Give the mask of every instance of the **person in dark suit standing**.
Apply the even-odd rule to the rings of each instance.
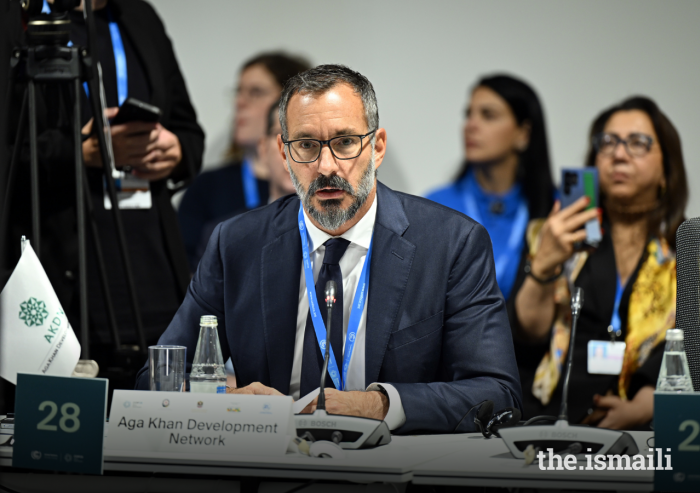
[[[198,323],[201,315],[217,315],[224,359],[232,358],[239,386],[233,393],[303,396],[315,390],[320,380],[325,333],[324,286],[333,279],[338,287],[333,322],[326,408],[330,413],[385,419],[394,433],[452,433],[469,408],[486,399],[493,400],[496,408],[521,407],[521,391],[504,300],[496,283],[493,255],[485,228],[459,212],[421,198],[393,191],[375,180],[386,151],[387,131],[378,126],[377,100],[371,83],[362,75],[342,65],[321,65],[290,79],[283,91],[279,110],[282,133],[276,138],[298,196],[287,196],[267,206],[242,214],[217,226],[190,285],[186,298],[159,344],[185,344],[190,365],[198,335]],[[142,368],[136,388],[148,388],[148,368]],[[475,426],[466,419],[459,431],[473,430]],[[315,400],[304,411],[314,411]]]
[[[168,184],[191,181],[201,167],[204,139],[171,43],[164,26],[153,7],[141,0],[93,0],[97,42],[95,47],[101,63],[108,117],[113,117],[126,97],[132,97],[161,108],[162,115],[159,123],[132,122],[111,126],[112,144],[117,167],[142,180],[150,195],[149,204],[130,207],[120,203],[147,343],[154,343],[169,323],[184,297],[190,275],[175,212],[170,201],[172,191]],[[41,85],[38,89],[39,154],[42,240],[41,261],[72,325],[79,327],[78,258],[74,183],[75,179],[70,116],[61,111],[61,106],[71,107],[56,87]],[[105,258],[106,269],[122,344],[137,343],[112,213],[106,208],[102,166],[95,135],[91,133],[93,116],[85,91],[81,91],[83,154],[99,237]],[[115,356],[98,274],[91,228],[87,227],[89,305],[91,354],[103,370],[113,366],[124,369],[124,359]],[[11,269],[19,257],[20,236],[31,231],[31,208],[29,200],[28,138],[24,143],[11,211],[5,258],[0,260]],[[82,11],[71,11],[70,41],[77,46],[87,46],[87,31]],[[16,46],[24,43],[21,19],[17,11],[12,23],[20,27],[11,34],[11,45]],[[15,97],[10,112],[10,129],[16,128],[21,97]],[[115,370],[115,380],[110,375],[110,388],[123,388],[116,378],[120,372]],[[132,383],[136,369],[133,365],[127,382]],[[6,164],[0,162],[0,172],[4,173]],[[20,96],[22,88],[18,86],[14,88]],[[14,143],[14,132],[7,140]]]

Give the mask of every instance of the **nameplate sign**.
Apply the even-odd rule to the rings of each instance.
[[[654,472],[654,491],[696,492],[700,490],[700,435],[700,393],[675,393],[655,392],[654,397],[654,446],[664,454],[672,466]]]
[[[18,373],[17,380],[15,414],[14,445],[12,463],[15,467],[94,474],[103,474],[103,443],[106,415],[108,383],[106,379],[66,377]]]
[[[233,455],[285,455],[290,435],[293,430],[292,397],[224,394],[137,391],[115,390],[112,401],[106,445],[106,454],[112,456],[177,458],[199,460],[211,460]]]

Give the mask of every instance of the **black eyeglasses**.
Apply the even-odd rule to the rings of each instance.
[[[377,131],[377,128],[363,135],[347,135],[335,137],[329,140],[305,139],[301,139],[282,142],[289,147],[291,156],[294,161],[302,164],[315,162],[320,156],[323,146],[327,145],[335,158],[342,160],[347,160],[356,158],[363,152],[363,140]]]
[[[617,135],[612,133],[602,133],[597,135],[593,139],[593,145],[599,155],[608,157],[613,155],[619,143],[622,143],[625,147],[628,154],[633,157],[642,157],[648,153],[653,143],[653,138],[648,135],[640,133],[633,133],[629,135],[627,139],[623,139]]]

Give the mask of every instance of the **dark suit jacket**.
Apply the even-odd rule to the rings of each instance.
[[[242,173],[242,164],[234,161],[214,170],[201,173],[188,188],[183,197],[177,212],[184,243],[190,265],[191,271],[195,271],[209,238],[215,227],[219,223],[242,212],[247,209]],[[256,179],[258,194],[261,206],[267,204],[269,199],[269,181]]]
[[[59,112],[57,90],[40,86],[37,91],[39,114],[39,155],[42,220],[42,263],[63,306],[67,309],[79,290],[76,277],[66,277],[66,271],[77,272],[77,248],[73,152],[70,121]],[[159,17],[151,5],[141,0],[109,0],[109,5],[124,35],[128,36],[141,59],[151,90],[151,103],[162,110],[161,124],[179,137],[183,159],[170,176],[175,182],[192,180],[201,168],[204,145],[204,134],[198,123],[171,42]],[[28,166],[29,154],[27,138],[14,191],[11,212],[12,221],[5,237],[7,241],[5,258],[0,258],[0,271],[11,272],[20,256],[18,238],[31,229],[31,213]],[[158,208],[167,252],[178,284],[184,297],[190,275],[176,214],[170,202],[171,194],[166,185],[166,179],[150,183],[154,205]],[[8,144],[14,142],[23,88],[17,86],[9,109]],[[5,31],[2,35],[4,44],[14,46],[23,43],[19,12],[13,12],[13,17],[7,22],[15,29]],[[7,160],[0,160],[0,184],[4,184],[2,177],[7,176]],[[0,53],[8,58],[0,60],[0,64],[8,65],[9,55],[3,49]],[[14,4],[10,9],[19,10]],[[5,283],[0,278],[0,287]]]
[[[484,228],[466,216],[428,200],[393,191],[380,183],[371,263],[365,353],[365,384],[376,382],[392,383],[400,394],[407,421],[396,433],[450,433],[470,407],[486,398],[494,401],[497,410],[508,406],[521,407],[521,391],[505,304],[496,282],[490,240]],[[239,387],[257,381],[288,395],[293,361],[302,255],[297,219],[300,201],[293,195],[224,222],[216,228],[188,290],[186,298],[159,344],[185,344],[190,363],[197,343],[200,315],[211,314],[219,316],[219,334],[225,359],[232,357]],[[138,377],[137,388],[148,389],[148,373],[145,367]],[[474,430],[472,419],[466,419],[459,430]]]

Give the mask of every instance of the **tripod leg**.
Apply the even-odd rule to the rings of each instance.
[[[84,169],[82,155],[81,117],[80,102],[80,79],[75,79],[73,83],[73,134],[74,144],[76,199],[78,245],[78,267],[80,296],[79,303],[81,326],[81,338],[82,359],[90,359],[89,352],[89,335],[87,267],[85,224],[85,210],[83,190],[84,182]]]
[[[104,123],[102,117],[103,108],[100,100],[101,86],[97,70],[89,69],[95,74],[88,81],[92,111],[96,128],[102,162],[112,208],[125,276],[127,283],[127,288],[139,342],[139,349],[142,355],[147,354],[147,347],[135,285],[124,229],[121,212],[118,205],[117,195],[106,145]]]
[[[37,147],[37,126],[36,117],[37,113],[36,102],[36,91],[34,82],[31,78],[28,82],[29,129],[30,147],[30,164],[31,186],[32,227],[32,239],[33,247],[39,259],[41,259],[40,236],[40,216],[38,162]]]
[[[23,144],[26,130],[27,120],[27,107],[28,93],[25,88],[23,97],[16,137],[8,171],[4,201],[4,204],[0,213],[0,263],[1,265],[5,257],[5,249],[8,240],[13,241],[3,236],[9,233],[9,214],[17,171],[19,158]]]
[[[103,294],[104,301],[107,313],[108,321],[113,338],[115,349],[120,349],[121,343],[117,323],[111,296],[101,243],[94,215],[94,208],[88,184],[86,168],[83,168],[83,177],[86,208],[91,227],[92,234],[96,257]]]

